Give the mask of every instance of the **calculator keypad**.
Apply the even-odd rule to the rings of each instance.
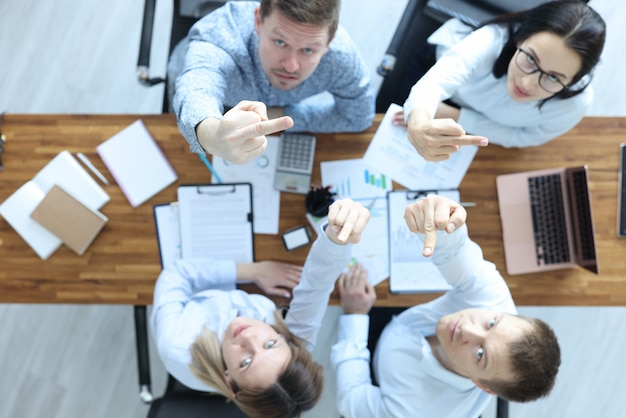
[[[298,134],[289,134],[282,137],[278,164],[280,169],[293,171],[312,172],[315,148],[315,137],[310,135]]]

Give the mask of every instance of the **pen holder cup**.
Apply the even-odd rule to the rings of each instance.
[[[337,194],[330,191],[331,186],[323,187],[312,186],[305,199],[305,205],[307,212],[316,217],[323,217],[328,215],[329,206],[335,201],[333,197]]]

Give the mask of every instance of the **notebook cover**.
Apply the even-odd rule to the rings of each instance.
[[[138,120],[98,146],[96,150],[133,208],[137,207],[177,180],[177,174],[142,121]]]
[[[50,231],[77,254],[82,255],[104,226],[108,219],[102,214],[88,208],[58,186],[54,185],[31,214],[31,218]]]
[[[41,259],[45,260],[63,244],[60,239],[30,217],[34,209],[38,206],[52,186],[57,185],[90,209],[96,211],[111,199],[108,195],[66,149],[58,154],[41,169],[33,178],[24,184],[7,198],[0,206],[0,213],[12,227],[29,245]]]

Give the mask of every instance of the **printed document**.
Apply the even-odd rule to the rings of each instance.
[[[243,165],[237,165],[230,163],[222,158],[214,156],[212,160],[214,168],[224,183],[250,182],[253,186],[254,224],[254,232],[260,234],[277,234],[279,227],[280,203],[280,192],[274,188],[274,179],[278,150],[278,137],[272,136],[267,136],[268,143],[265,151],[255,159]],[[217,183],[217,179],[212,175],[212,183]]]
[[[182,258],[203,257],[226,259],[231,259],[237,262],[254,262],[254,242],[252,214],[252,186],[248,183],[231,184],[183,185],[177,187],[180,221],[181,248]]]
[[[402,110],[401,106],[392,103],[386,113],[364,156],[367,165],[387,174],[393,180],[409,189],[416,190],[439,189],[454,189],[458,188],[478,149],[476,146],[461,146],[458,152],[452,154],[450,159],[439,162],[429,162],[419,155],[408,139],[405,127],[392,125],[392,118],[397,111]]]
[[[349,198],[360,203],[370,210],[370,220],[364,232],[358,245],[353,246],[351,262],[355,264],[360,262],[368,271],[368,281],[374,286],[389,277],[387,202],[386,193],[392,190],[392,182],[386,175],[366,165],[363,159],[346,160],[321,162],[321,176],[323,185],[332,185],[332,190],[338,193],[337,198]],[[315,218],[308,214],[309,221],[314,224]]]

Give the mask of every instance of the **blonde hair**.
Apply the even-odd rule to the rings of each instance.
[[[196,377],[204,383],[214,388],[228,399],[232,401],[246,414],[252,418],[285,418],[298,417],[302,412],[312,408],[320,398],[323,388],[322,367],[313,361],[311,354],[300,339],[290,332],[277,310],[274,314],[277,324],[271,326],[278,332],[283,335],[291,351],[291,359],[285,370],[271,386],[261,389],[240,387],[234,380],[229,387],[225,377],[226,366],[223,359],[220,342],[217,334],[205,327],[190,348],[192,359],[190,368]],[[231,389],[236,395],[232,396]]]

